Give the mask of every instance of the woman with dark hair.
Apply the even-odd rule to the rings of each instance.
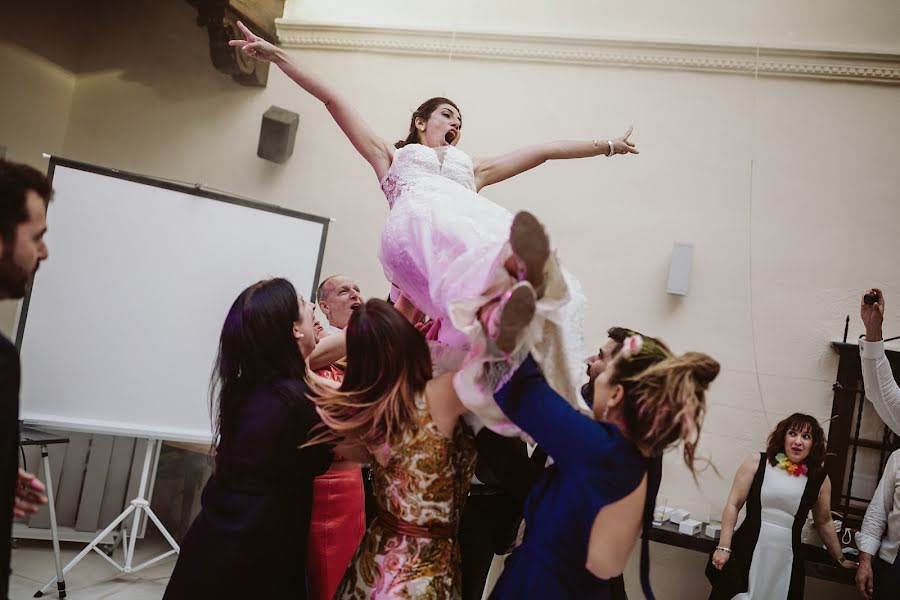
[[[454,348],[470,350],[459,354],[455,385],[464,404],[492,429],[511,435],[518,432],[494,403],[492,392],[530,352],[541,363],[552,386],[564,397],[576,399],[580,378],[580,348],[582,301],[579,283],[552,259],[549,241],[541,224],[530,213],[513,214],[479,194],[482,188],[528,171],[549,160],[638,153],[629,139],[630,131],[615,140],[558,141],[539,144],[495,157],[474,160],[456,147],[461,138],[462,118],[458,105],[441,96],[427,100],[412,114],[406,138],[394,144],[377,135],[353,108],[325,82],[291,60],[287,53],[257,36],[238,23],[246,39],[229,41],[249,56],[274,63],[299,86],[323,103],[356,150],[373,168],[391,209],[381,237],[380,258],[387,278],[424,314],[444,321],[440,341]],[[485,366],[492,370],[483,385]]]
[[[343,439],[357,451],[344,450],[344,455],[372,464],[372,482],[379,513],[368,529],[335,594],[336,599],[434,598],[445,599],[460,598],[459,549],[457,531],[462,507],[468,493],[476,452],[471,433],[459,418],[466,411],[455,394],[450,374],[432,379],[432,365],[425,336],[387,302],[373,298],[355,310],[346,329],[347,367],[340,390],[313,382],[314,399],[323,422],[329,429],[314,438],[310,445]]]
[[[846,568],[855,568],[855,563],[844,559],[830,512],[831,484],[825,470],[826,441],[824,431],[814,417],[796,412],[780,422],[769,437],[766,451],[747,458],[738,469],[721,521],[721,531],[719,543],[706,568],[706,574],[712,585],[711,600],[803,600],[805,571],[799,551],[801,531],[812,508],[817,530],[833,559]],[[746,502],[747,507],[746,518],[736,532],[737,515]]]
[[[559,598],[601,600],[611,598],[610,579],[622,573],[637,539],[649,527],[661,476],[661,456],[666,449],[681,443],[684,462],[692,472],[705,408],[705,392],[720,370],[717,362],[705,354],[690,352],[675,357],[662,342],[648,336],[632,335],[624,340],[620,351],[606,368],[592,380],[593,416],[588,416],[570,406],[550,388],[536,364],[530,357],[496,396],[509,418],[535,439],[537,445],[555,460],[529,494],[525,510],[526,531],[523,542],[510,556],[490,598],[517,600]],[[645,535],[641,561],[641,584],[647,599],[654,598],[649,585],[649,560]]]
[[[215,416],[215,470],[203,490],[202,508],[182,543],[177,563],[165,593],[165,599],[228,598],[258,598],[288,593],[294,598],[306,598],[306,578],[298,568],[305,563],[313,478],[327,469],[331,459],[329,447],[300,448],[309,438],[310,430],[320,422],[305,382],[307,371],[304,358],[315,348],[313,306],[299,298],[292,284],[283,278],[258,282],[244,290],[231,306],[223,326],[211,388],[211,407]]]

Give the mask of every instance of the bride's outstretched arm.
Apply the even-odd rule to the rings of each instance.
[[[244,53],[256,59],[270,62],[274,64],[303,89],[323,103],[356,150],[370,163],[380,181],[390,167],[394,149],[392,145],[376,134],[357,112],[335,91],[326,82],[293,62],[285,51],[254,34],[242,23],[237,23],[246,40],[230,40],[229,45],[240,47]]]
[[[559,141],[549,142],[516,150],[509,153],[490,158],[476,160],[474,167],[477,189],[505,180],[529,170],[549,160],[593,157],[601,155],[608,156],[619,154],[638,154],[639,152],[629,138],[632,132],[631,126],[628,131],[620,137],[609,140],[575,141]]]

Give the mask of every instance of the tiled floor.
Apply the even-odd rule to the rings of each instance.
[[[132,575],[120,574],[106,561],[93,551],[65,575],[67,600],[159,600],[162,596],[176,560],[175,555]],[[12,576],[10,582],[10,600],[22,600],[33,598],[35,592],[55,576],[55,564],[50,542],[21,540],[12,553]],[[155,539],[138,540],[133,561],[135,566],[170,549],[164,541]],[[80,544],[63,544],[62,553],[63,567],[80,552],[84,546]],[[43,597],[52,599],[58,598],[55,583]],[[120,564],[125,561],[120,547],[113,558]]]

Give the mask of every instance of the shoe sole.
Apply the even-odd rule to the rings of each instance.
[[[501,312],[496,341],[497,347],[503,352],[508,354],[514,351],[519,334],[533,319],[536,311],[536,298],[534,290],[529,282],[520,282],[514,287]]]
[[[510,245],[512,252],[525,264],[525,276],[539,296],[544,283],[544,272],[545,266],[550,256],[550,245],[549,238],[542,224],[534,215],[526,211],[515,214],[510,233]]]

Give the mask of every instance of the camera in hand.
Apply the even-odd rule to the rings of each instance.
[[[863,300],[866,305],[873,305],[877,303],[879,298],[877,293],[865,293]]]

